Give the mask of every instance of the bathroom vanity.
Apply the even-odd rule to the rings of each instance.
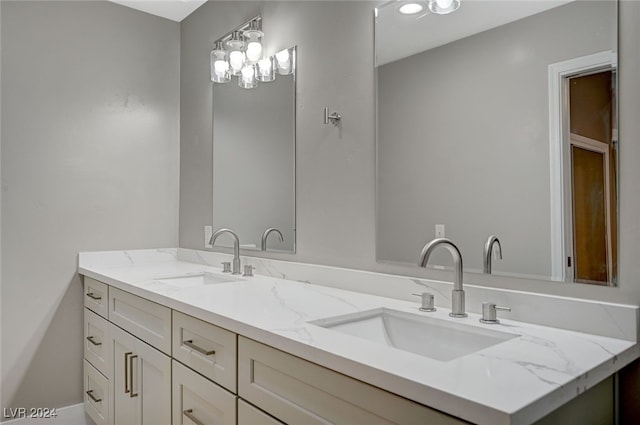
[[[79,271],[84,276],[85,306],[85,410],[98,425],[134,423],[199,424],[357,423],[504,424],[557,423],[565,414],[582,423],[613,423],[615,405],[613,396],[615,372],[637,358],[637,307],[577,301],[585,306],[572,312],[611,317],[611,336],[604,325],[597,330],[598,335],[510,320],[504,314],[499,325],[480,324],[474,286],[469,285],[468,318],[450,319],[445,295],[451,283],[418,281],[436,293],[436,312],[420,312],[418,303],[304,282],[297,277],[302,273],[319,282],[339,275],[352,280],[369,281],[373,293],[379,281],[395,285],[396,276],[243,257],[243,263],[256,266],[257,275],[248,277],[223,273],[215,263],[230,258],[227,254],[169,249],[80,254]],[[434,351],[415,336],[421,332],[435,342],[459,335]],[[513,304],[516,294],[511,294],[513,312],[526,310],[528,306]],[[494,293],[495,300],[505,301],[504,294]],[[484,288],[481,297],[491,296],[491,290]]]

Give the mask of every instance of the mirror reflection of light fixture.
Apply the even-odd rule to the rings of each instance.
[[[259,82],[270,82],[275,80],[277,74],[288,75],[294,73],[295,61],[295,47],[283,50],[270,57],[264,57],[262,22],[261,16],[256,16],[228,33],[216,41],[215,46],[210,55],[211,81],[215,83],[225,83],[230,82],[233,76],[237,77],[239,86],[247,89],[256,88]]]
[[[247,62],[252,63],[257,63],[262,57],[263,52],[262,39],[264,35],[260,28],[260,21],[256,20],[250,21],[250,26],[248,30],[245,30],[243,34],[246,40],[247,40],[246,55]]]
[[[424,10],[424,5],[420,3],[416,2],[410,2],[402,4],[398,9],[398,12],[405,15],[413,15],[418,13]]]
[[[242,88],[249,89],[257,87],[258,83],[256,76],[256,65],[254,64],[244,63],[246,64],[242,67],[241,74],[238,79],[238,85]]]
[[[258,61],[257,68],[257,79],[262,82],[270,82],[275,80],[276,76],[277,65],[276,60],[274,56],[268,58],[264,58]]]
[[[228,55],[227,51],[223,49],[222,42],[218,42],[215,49],[211,53],[210,63],[211,65],[211,81],[218,83],[225,83],[231,80],[230,70],[230,66],[228,60]]]
[[[292,59],[290,49],[285,49],[276,53],[275,56],[277,63],[277,70],[280,75],[288,75],[293,72]]]
[[[460,0],[429,0],[428,6],[430,11],[435,14],[447,14],[456,11],[460,6]]]
[[[229,62],[231,70],[231,74],[235,76],[239,76],[243,67],[245,60],[245,55],[244,51],[246,47],[246,43],[242,38],[240,31],[234,31],[229,39],[225,42],[225,46],[229,53]]]

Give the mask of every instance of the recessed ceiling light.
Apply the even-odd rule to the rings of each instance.
[[[406,3],[401,6],[398,10],[401,14],[410,15],[416,14],[420,12],[424,9],[424,5],[417,3]]]

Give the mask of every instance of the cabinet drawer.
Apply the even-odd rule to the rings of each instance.
[[[416,424],[445,425],[466,423],[435,410],[307,361],[240,336],[238,342],[238,393],[243,398],[286,423],[295,424]]]
[[[169,308],[115,288],[111,287],[109,290],[109,320],[147,343],[171,356],[171,311]]]
[[[109,379],[111,376],[112,365],[110,360],[109,339],[108,333],[109,328],[107,320],[96,314],[90,310],[85,308],[84,311],[84,358]]]
[[[173,425],[190,425],[194,424],[201,425],[236,425],[236,396],[177,362],[173,359],[172,374],[172,387]]]
[[[84,303],[85,307],[91,310],[104,318],[108,318],[108,285],[86,276],[84,278]]]
[[[283,423],[268,415],[248,403],[241,399],[238,399],[238,425],[284,425]]]
[[[208,323],[173,310],[173,357],[188,366],[231,391],[236,393],[236,334]]]
[[[84,362],[84,407],[86,412],[97,425],[108,425],[110,422],[110,412],[109,381],[86,360]]]

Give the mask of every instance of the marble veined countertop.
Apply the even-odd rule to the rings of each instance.
[[[79,273],[201,319],[279,349],[471,422],[490,425],[532,423],[598,383],[638,357],[640,352],[636,342],[541,326],[504,319],[497,325],[479,324],[479,315],[470,313],[468,318],[454,319],[448,316],[449,310],[440,307],[433,313],[419,313],[416,303],[317,285],[258,275],[233,282],[184,287],[177,287],[155,279],[206,271],[222,275],[219,268],[179,260],[168,250],[168,255],[157,261],[131,261],[127,264],[93,255],[90,259],[80,254]],[[380,308],[386,308],[517,335],[512,339],[449,361],[439,361],[320,327],[308,322],[320,319]]]

